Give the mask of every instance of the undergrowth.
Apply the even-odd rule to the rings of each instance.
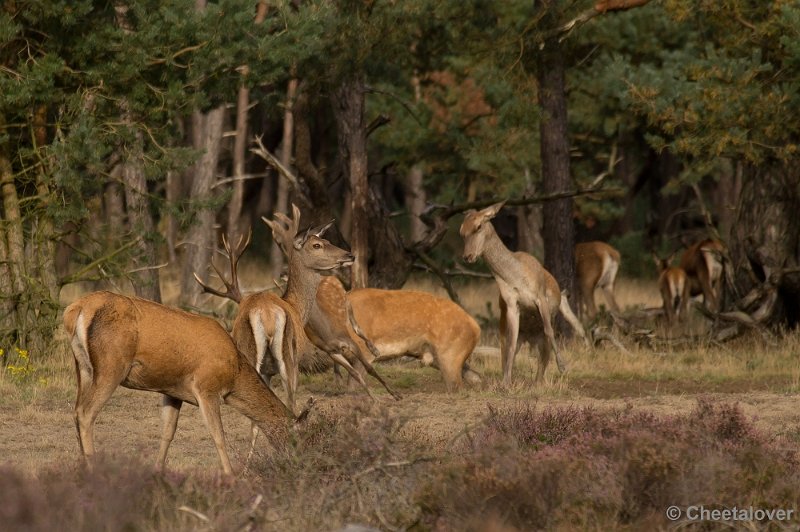
[[[800,465],[797,442],[765,436],[736,405],[700,401],[691,414],[660,417],[631,408],[603,411],[586,408],[538,408],[527,403],[505,408],[489,407],[483,424],[444,447],[432,445],[425,435],[378,405],[363,405],[354,400],[347,409],[336,412],[321,409],[295,431],[286,450],[257,453],[245,471],[225,479],[211,463],[203,470],[155,472],[135,456],[126,461],[99,458],[93,470],[87,472],[76,463],[54,466],[31,474],[7,465],[0,469],[0,491],[5,501],[0,507],[0,522],[6,530],[337,530],[353,522],[383,530],[421,530],[656,529],[671,526],[664,513],[667,507],[699,504],[720,508],[736,506],[795,509],[800,498]],[[704,523],[702,529],[723,528],[726,524]],[[750,527],[761,528],[766,523],[751,523]]]

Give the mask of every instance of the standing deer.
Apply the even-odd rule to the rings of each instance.
[[[704,298],[704,305],[712,312],[720,311],[722,291],[722,279],[724,271],[723,254],[724,249],[721,242],[711,239],[707,239],[697,242],[687,248],[681,256],[680,266],[686,273],[689,284],[690,295],[694,296],[702,294]]]
[[[474,263],[482,255],[492,271],[500,290],[501,304],[500,337],[504,384],[510,384],[514,359],[519,349],[519,329],[521,308],[532,310],[535,327],[531,333],[541,355],[536,377],[536,383],[542,382],[546,368],[549,363],[551,352],[555,353],[558,368],[563,373],[566,369],[555,341],[552,319],[559,310],[576,330],[582,330],[566,299],[562,297],[557,281],[533,256],[523,252],[512,252],[502,243],[491,222],[506,202],[501,202],[479,211],[468,211],[460,228],[460,233],[464,240],[464,259],[469,263]]]
[[[343,366],[371,396],[371,392],[361,376],[339,349],[329,348],[331,342],[320,343],[316,337],[313,344],[304,331],[312,312],[318,287],[323,278],[323,273],[352,262],[353,257],[350,253],[335,246],[321,237],[333,222],[308,230],[298,237],[300,210],[293,204],[293,215],[291,219],[279,213],[274,221],[262,219],[271,228],[275,240],[285,252],[289,268],[288,284],[282,298],[265,291],[242,297],[238,282],[237,268],[238,260],[245,247],[239,246],[232,252],[225,243],[230,260],[231,278],[229,283],[217,269],[217,274],[226,286],[226,292],[218,291],[197,280],[207,292],[232,299],[240,303],[232,334],[237,345],[268,383],[273,375],[279,374],[287,394],[287,403],[294,410],[298,372],[306,369],[309,360],[318,361],[320,357],[316,350],[315,343],[333,360]],[[366,360],[367,369],[396,397],[394,393]]]
[[[455,391],[462,386],[462,375],[474,381],[481,378],[469,368],[466,362],[480,339],[480,328],[473,318],[454,302],[425,292],[407,290],[355,289],[347,293],[339,280],[334,277],[328,277],[321,282],[317,295],[317,303],[309,325],[313,334],[321,319],[333,330],[327,336],[338,338],[352,349],[360,350],[365,356],[368,352],[378,361],[408,355],[420,357],[425,363],[435,366],[441,371],[448,391]],[[345,315],[344,308],[353,309],[350,316]]]
[[[666,315],[668,324],[671,325],[679,321],[687,312],[689,300],[689,283],[686,272],[682,267],[670,266],[674,253],[667,258],[663,259],[654,253],[652,254],[659,273],[658,284],[663,303],[663,307]]]
[[[174,436],[182,403],[186,402],[199,406],[202,417],[213,438],[224,472],[231,475],[232,467],[226,451],[219,401],[225,402],[249,418],[265,432],[272,443],[279,445],[286,439],[288,423],[294,416],[263,382],[234,344],[227,332],[214,320],[161,305],[147,300],[102,291],[88,294],[68,306],[64,313],[64,325],[70,341],[75,361],[78,387],[75,408],[75,421],[82,453],[88,462],[94,454],[94,423],[99,412],[118,386],[163,393],[163,426],[157,467],[163,470],[169,446]]]
[[[594,299],[595,288],[600,288],[603,294],[609,309],[613,312],[618,312],[619,308],[614,296],[614,285],[620,262],[620,255],[618,251],[607,243],[597,241],[576,244],[575,251],[576,271],[580,293],[579,302],[579,315],[585,320],[592,320],[595,316],[597,311]]]

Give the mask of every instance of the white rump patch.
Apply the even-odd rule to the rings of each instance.
[[[604,254],[603,256],[602,273],[598,281],[597,286],[603,288],[613,285],[615,279],[618,271],[619,265],[610,255]]]
[[[87,332],[87,326],[83,311],[81,311],[76,321],[75,329],[75,333],[71,340],[71,347],[78,366],[82,383],[87,383],[92,381],[93,375],[93,368],[88,351]]]

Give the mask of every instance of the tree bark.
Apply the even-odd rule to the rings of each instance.
[[[406,207],[409,213],[409,242],[411,245],[422,240],[425,237],[426,227],[420,216],[424,212],[426,205],[426,196],[423,184],[423,171],[421,166],[417,164],[410,169],[406,177],[405,183],[405,201]]]
[[[283,125],[283,133],[279,158],[281,162],[285,167],[289,168],[291,164],[294,139],[294,105],[297,94],[298,80],[293,78],[288,82]],[[277,173],[277,188],[274,212],[286,214],[288,210],[289,184],[287,179]],[[273,241],[270,252],[270,266],[273,279],[279,279],[283,268],[284,260],[283,254],[277,243]]]
[[[123,163],[122,173],[129,226],[133,234],[138,236],[141,240],[135,248],[138,252],[133,264],[135,270],[131,275],[131,280],[135,292],[137,296],[157,302],[161,302],[159,271],[153,267],[157,264],[156,236],[153,218],[150,212],[150,205],[143,165],[142,133],[137,131],[135,145],[128,147],[129,159]],[[133,121],[128,115],[123,119],[130,127],[134,127]]]
[[[351,287],[356,288],[368,287],[368,224],[369,217],[368,208],[369,194],[367,158],[366,125],[364,118],[364,97],[365,85],[363,74],[352,74],[342,81],[333,93],[333,104],[337,125],[339,155],[343,165],[344,172],[348,179],[352,196],[351,203],[352,209],[351,250],[356,257],[351,274]]]
[[[241,69],[243,82],[238,92],[237,102],[236,125],[233,153],[233,177],[237,179],[232,184],[232,195],[228,207],[228,220],[227,225],[228,237],[231,242],[236,242],[243,231],[241,216],[243,207],[245,183],[244,181],[248,130],[249,94],[249,89],[244,81],[249,74],[249,67],[245,64]],[[258,25],[263,22],[267,13],[267,2],[263,0],[258,2],[254,24]]]
[[[543,192],[547,194],[570,190],[573,188],[570,172],[569,149],[569,141],[567,131],[567,108],[565,84],[565,65],[562,51],[555,39],[551,39],[539,53],[537,78],[541,116],[540,123],[541,174],[543,178]],[[545,203],[543,207],[543,227],[545,266],[556,279],[562,290],[568,290],[573,309],[575,309],[576,286],[575,277],[574,251],[575,233],[573,222],[573,201],[570,197]],[[566,333],[570,329],[562,323],[560,329]]]
[[[779,302],[770,318],[771,323],[795,327],[800,324],[800,222],[796,214],[800,211],[800,174],[798,160],[785,163],[763,163],[756,168],[750,167],[744,170],[747,177],[744,181],[736,220],[731,233],[730,250],[731,264],[738,295],[747,294],[752,288],[765,284],[773,285],[777,289]]]
[[[206,203],[212,198],[222,135],[225,107],[221,106],[205,114],[195,110],[192,116],[192,136],[195,147],[203,150],[203,155],[193,168],[193,178],[190,195],[191,202]],[[216,212],[207,206],[200,209],[186,235],[186,250],[181,281],[181,303],[185,306],[197,307],[203,291],[194,278],[195,272],[204,282],[208,282],[208,271],[214,245],[214,224]]]

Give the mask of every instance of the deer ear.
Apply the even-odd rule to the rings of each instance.
[[[495,217],[499,211],[503,208],[507,200],[502,201],[488,207],[481,212],[487,219],[491,219]]]
[[[303,233],[302,237],[296,238],[294,240],[294,248],[299,251],[307,241],[309,237],[312,233],[312,228],[310,227]]]
[[[325,224],[317,227],[312,230],[312,234],[316,236],[321,238],[326,231],[332,226],[335,220],[336,219],[331,220]]]

